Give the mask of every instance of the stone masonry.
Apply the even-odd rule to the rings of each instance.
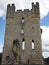
[[[24,9],[24,11],[20,10],[17,10],[15,13],[15,6],[13,3],[10,7],[10,4],[8,4],[7,8],[6,23],[5,39],[4,48],[3,49],[2,60],[2,64],[20,64],[18,63],[23,64],[43,64],[42,51],[41,37],[40,22],[40,17],[39,4],[37,1],[36,4],[32,3],[32,9],[31,10],[27,9]],[[25,41],[25,47],[23,50],[22,46],[22,42]],[[32,49],[32,41],[34,44],[34,49]]]

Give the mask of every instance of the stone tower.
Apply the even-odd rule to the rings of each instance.
[[[11,7],[9,3],[7,7],[6,24],[5,39],[5,42],[3,50],[2,60],[2,64],[9,64],[13,63],[18,64],[20,63],[25,64],[43,64],[42,51],[41,37],[40,22],[40,17],[39,8],[39,4],[37,1],[36,4],[32,3],[32,9],[31,10],[25,9],[23,10],[25,11],[19,10],[18,9],[15,13],[15,6],[13,3]]]

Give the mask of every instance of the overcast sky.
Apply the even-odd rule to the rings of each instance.
[[[43,32],[41,36],[42,42],[42,49],[43,53],[42,53],[44,58],[45,58],[49,57],[49,0],[0,0],[0,52],[2,52],[2,48],[4,44],[4,38],[5,30],[6,20],[6,16],[7,4],[9,4],[10,2],[10,4],[14,3],[17,11],[17,9],[23,9],[21,10],[26,9],[31,9],[32,8],[31,4],[32,2],[36,3],[34,2],[39,2],[40,8],[40,26],[43,30]]]

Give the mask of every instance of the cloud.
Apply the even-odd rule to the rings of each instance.
[[[39,2],[40,4],[40,17],[42,18],[47,15],[47,14],[49,11],[49,0],[1,0],[0,3],[0,8],[1,8],[5,9],[2,11],[6,10],[7,8],[7,4],[12,3],[14,3],[16,7],[16,9],[20,9],[29,8],[30,10],[31,6],[31,2]],[[1,7],[1,5],[2,5],[2,6]],[[7,11],[5,11],[5,12],[6,12]]]
[[[49,45],[49,27],[43,26],[40,27],[43,29],[43,32],[41,36],[42,36],[42,41],[43,45]]]
[[[3,17],[5,12],[3,11],[5,10],[0,9],[0,17]]]
[[[46,17],[49,11],[49,0],[45,1],[47,0],[39,0],[40,4],[40,14],[42,19],[45,15]]]
[[[43,44],[42,48],[44,52],[49,52],[49,46],[44,46]]]
[[[3,45],[0,44],[0,53],[3,52]]]
[[[43,50],[43,54],[44,58],[48,58],[49,56],[49,52],[44,52]]]
[[[49,27],[43,26],[40,27],[43,29],[43,33],[41,34],[42,44],[42,52],[44,53],[42,53],[44,57],[44,58],[49,57]]]

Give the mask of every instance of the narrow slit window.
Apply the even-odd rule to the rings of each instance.
[[[21,23],[24,24],[25,20],[24,22],[24,18],[22,18]]]
[[[34,40],[32,40],[32,49],[34,49]]]
[[[25,47],[25,41],[23,37],[22,44],[22,48],[24,51]]]
[[[21,33],[23,36],[24,32],[24,29],[21,29]]]

